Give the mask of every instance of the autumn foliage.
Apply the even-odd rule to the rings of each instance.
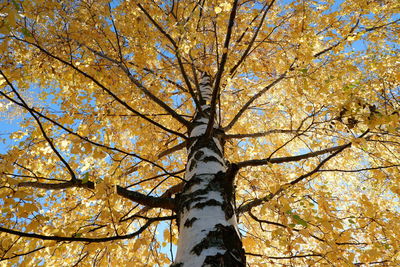
[[[0,266],[164,266],[173,262],[178,238],[175,198],[183,189],[190,129],[196,112],[200,109],[199,83],[203,73],[209,73],[213,82],[212,108],[215,112],[214,120],[221,130],[226,162],[238,168],[234,183],[235,206],[248,266],[365,266],[372,263],[381,266],[400,266],[400,179],[400,122],[399,14],[399,2],[391,0],[308,1],[300,0],[236,0],[108,1],[7,0],[0,3],[0,106],[2,123],[10,119],[14,126],[12,134],[0,129],[5,144],[0,151]]]

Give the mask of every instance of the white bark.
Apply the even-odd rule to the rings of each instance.
[[[188,159],[185,177],[187,183],[179,199],[178,217],[179,225],[179,239],[175,265],[186,267],[210,266],[244,266],[244,253],[241,249],[241,243],[232,201],[232,184],[229,190],[227,176],[228,167],[223,155],[223,145],[217,136],[207,139],[204,135],[207,127],[209,115],[209,103],[211,99],[211,88],[209,76],[203,76],[200,85],[200,91],[203,101],[203,114],[196,114],[193,122],[194,126],[190,133],[191,141],[188,151]],[[215,261],[222,264],[216,265]],[[215,129],[219,125],[214,125]]]

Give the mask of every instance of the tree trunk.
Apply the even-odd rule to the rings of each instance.
[[[233,182],[237,169],[236,165],[230,165],[224,158],[224,146],[222,138],[223,133],[215,122],[211,137],[205,135],[210,115],[211,86],[209,77],[205,73],[200,83],[200,102],[203,112],[197,111],[193,123],[194,127],[190,130],[190,138],[187,146],[188,156],[185,178],[187,182],[182,192],[177,198],[178,208],[177,207],[179,234],[179,239],[175,264],[171,266],[187,267],[210,266],[225,266],[234,267],[245,266],[245,255],[238,228],[234,205],[234,189]]]

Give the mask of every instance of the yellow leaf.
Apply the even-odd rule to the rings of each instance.
[[[244,237],[242,241],[245,247],[250,249],[253,248],[257,247],[257,243],[253,238],[249,237]]]
[[[167,240],[165,241],[169,240],[170,235],[170,231],[167,229],[165,229],[163,233],[164,240]]]

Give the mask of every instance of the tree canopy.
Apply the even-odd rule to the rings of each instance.
[[[16,125],[12,133],[1,133],[6,144],[0,152],[0,263],[12,266],[164,266],[172,263],[178,236],[173,197],[182,190],[187,156],[186,147],[196,110],[201,110],[201,98],[198,94],[201,75],[208,72],[213,82],[211,108],[216,111],[214,120],[223,131],[225,158],[238,168],[234,186],[237,217],[249,266],[356,266],[375,264],[400,265],[400,204],[400,133],[399,2],[390,0],[309,1],[301,0],[227,0],[115,1],[5,0],[0,5],[0,107],[3,121],[11,118]]]

